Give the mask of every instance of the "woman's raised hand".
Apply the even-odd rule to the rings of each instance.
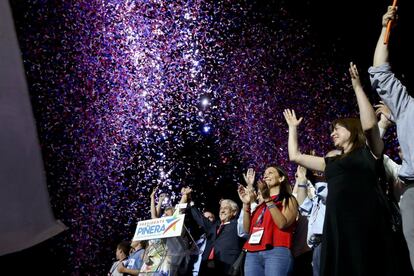
[[[245,181],[248,186],[249,187],[253,187],[254,182],[255,178],[255,172],[253,168],[249,168],[246,173],[247,174],[243,174],[243,175]]]
[[[285,109],[283,113],[284,116],[287,124],[288,124],[289,127],[296,127],[302,122],[303,118],[304,117],[302,117],[298,119],[297,118],[294,110],[289,109]]]
[[[253,189],[248,187],[244,187],[243,185],[239,185],[238,188],[238,194],[240,199],[243,203],[248,205],[252,202],[256,200],[256,195]]]

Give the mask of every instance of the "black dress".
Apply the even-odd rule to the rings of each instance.
[[[321,276],[366,276],[371,275],[380,276],[384,275],[395,276],[399,274],[396,261],[393,256],[394,250],[393,240],[391,234],[391,227],[385,215],[386,211],[385,207],[378,195],[377,185],[378,181],[378,162],[372,155],[367,147],[353,150],[348,156],[342,157],[325,158],[326,168],[325,173],[328,185],[328,193],[324,226],[324,233],[321,257]]]

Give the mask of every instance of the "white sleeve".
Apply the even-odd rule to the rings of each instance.
[[[401,167],[401,165],[400,165],[395,162],[390,158],[386,155],[384,154],[383,164],[384,164],[386,176],[388,180],[394,181],[398,179],[398,174]]]
[[[237,235],[242,238],[247,238],[249,234],[244,231],[243,222],[244,212],[243,208],[240,212],[237,222]]]
[[[313,200],[307,197],[306,197],[303,203],[300,205],[299,210],[301,214],[301,215],[306,216],[310,216],[312,209],[313,205]]]

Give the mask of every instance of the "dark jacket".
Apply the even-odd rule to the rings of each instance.
[[[192,206],[189,209],[192,216],[196,223],[203,228],[206,234],[207,241],[205,249],[202,256],[202,261],[206,262],[214,245],[214,260],[217,271],[221,271],[223,275],[227,274],[230,268],[240,254],[244,243],[245,239],[239,237],[237,233],[237,217],[231,220],[229,223],[225,224],[219,234],[217,236],[217,230],[221,224],[220,221],[211,222],[206,218],[203,215],[198,209]]]

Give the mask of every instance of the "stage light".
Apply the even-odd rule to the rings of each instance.
[[[210,126],[206,125],[204,126],[203,127],[203,132],[206,133],[206,134],[210,132],[211,128]]]
[[[203,98],[201,101],[202,106],[205,107],[209,104],[209,99],[207,98]]]

